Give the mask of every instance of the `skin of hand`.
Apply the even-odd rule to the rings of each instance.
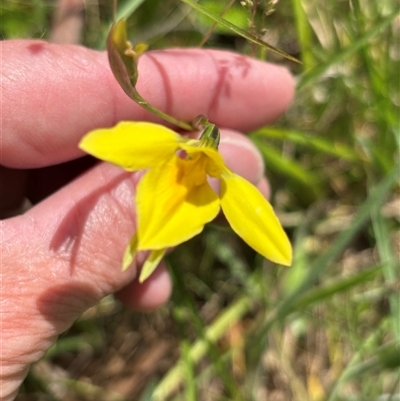
[[[65,331],[82,312],[106,295],[114,293],[127,305],[137,310],[150,311],[168,301],[171,290],[171,281],[163,263],[144,284],[138,284],[136,266],[121,272],[122,255],[135,227],[133,200],[140,173],[129,173],[107,163],[96,163],[80,151],[77,145],[82,136],[92,129],[113,126],[120,120],[159,121],[128,98],[116,82],[109,68],[106,54],[78,46],[56,45],[34,40],[1,41],[2,67],[1,75],[2,111],[1,138],[1,197],[14,204],[27,195],[35,205],[24,214],[3,220],[1,228],[0,399],[6,401],[14,399],[31,363],[40,358],[61,332]],[[295,83],[286,69],[229,52],[194,49],[173,49],[145,53],[140,60],[138,89],[142,96],[157,107],[182,120],[189,121],[199,114],[204,114],[221,128],[222,137],[220,150],[229,168],[256,184],[267,197],[268,185],[263,176],[263,164],[260,155],[248,139],[238,132],[248,131],[272,122],[280,116],[292,101]]]

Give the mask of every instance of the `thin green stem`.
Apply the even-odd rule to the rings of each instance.
[[[183,129],[190,131],[194,130],[194,127],[192,125],[179,120],[165,113],[158,109],[154,106],[149,103],[140,95],[134,86],[132,95],[132,99],[142,107],[148,111],[170,123],[175,125]]]

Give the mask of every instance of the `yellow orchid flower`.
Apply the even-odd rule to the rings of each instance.
[[[209,124],[199,140],[186,138],[161,125],[145,122],[121,122],[113,128],[95,130],[89,133],[81,140],[79,147],[86,152],[98,158],[119,166],[129,171],[148,169],[137,186],[136,200],[137,230],[126,250],[123,261],[123,270],[130,266],[137,251],[150,251],[139,278],[140,283],[148,278],[157,266],[168,248],[175,246],[193,237],[202,231],[205,224],[214,219],[222,208],[226,218],[235,232],[256,251],[271,261],[284,265],[291,265],[292,252],[290,243],[271,206],[255,186],[228,169],[218,151],[219,131],[215,125]],[[207,177],[219,178],[221,186],[219,195],[212,189],[208,182]]]

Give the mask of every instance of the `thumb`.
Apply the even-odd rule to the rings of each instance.
[[[2,311],[0,321],[2,343],[7,345],[2,348],[1,356],[0,387],[5,400],[12,399],[27,372],[29,364],[40,358],[59,334],[67,329],[82,312],[106,295],[122,289],[136,277],[136,265],[121,272],[121,257],[135,226],[135,215],[133,209],[135,187],[140,175],[126,172],[109,164],[101,163],[68,185],[33,208],[24,215],[3,221],[1,229],[2,285]],[[168,299],[171,289],[169,280],[156,274],[147,281],[144,286],[131,285],[130,290],[138,292],[127,297],[146,298],[145,290],[152,292],[152,299],[142,303],[142,308],[146,310],[146,302],[154,307],[163,303]]]

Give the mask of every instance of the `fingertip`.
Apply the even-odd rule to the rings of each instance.
[[[221,142],[219,146],[219,150],[223,156],[226,164],[231,170],[256,185],[262,178],[264,173],[264,164],[263,159],[258,149],[249,138],[233,130],[222,130]]]
[[[116,297],[128,307],[136,311],[145,312],[149,312],[154,310],[166,303],[169,299],[172,291],[172,283],[171,278],[167,270],[165,263],[161,261],[161,263],[150,277],[143,283],[139,283],[138,277],[121,290],[116,293]]]
[[[63,46],[35,40],[13,40],[1,42],[3,74],[2,88],[4,116],[13,116],[3,120],[2,164],[17,168],[31,168],[57,164],[82,156],[77,144],[82,136],[94,128],[111,126],[122,120],[154,121],[155,117],[128,98],[114,78],[108,65],[106,54],[84,48],[80,46]],[[287,69],[227,51],[194,49],[171,49],[146,53],[140,58],[138,88],[139,92],[148,102],[183,121],[190,121],[198,114],[207,115],[212,122],[222,127],[228,127],[242,131],[250,131],[273,121],[281,115],[292,102],[294,91],[294,80]],[[28,101],[14,93],[30,93]]]

